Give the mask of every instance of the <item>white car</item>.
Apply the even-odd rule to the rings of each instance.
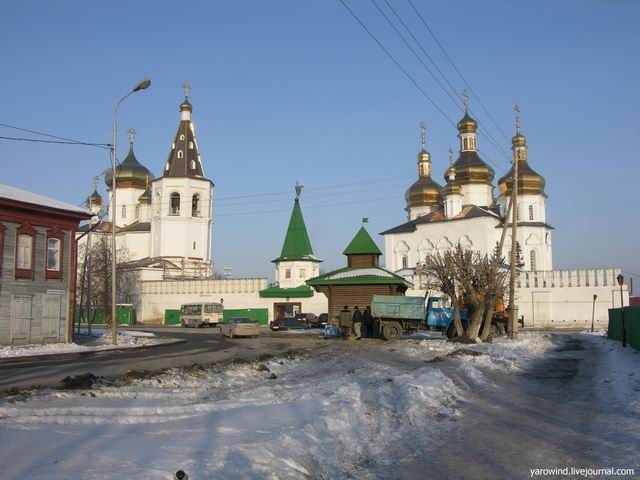
[[[246,317],[235,317],[225,320],[224,322],[220,327],[220,331],[222,335],[231,338],[242,336],[257,337],[260,332],[260,327],[258,322]]]

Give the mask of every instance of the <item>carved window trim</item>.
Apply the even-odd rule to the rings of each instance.
[[[45,252],[45,279],[57,279],[61,280],[63,277],[64,263],[64,232],[56,227],[55,227],[46,231]],[[48,245],[50,239],[54,239],[59,240],[59,270],[50,270],[48,267]]]
[[[2,276],[3,259],[4,255],[4,244],[5,230],[6,228],[4,224],[0,223],[0,280]]]
[[[14,274],[16,279],[27,279],[34,280],[35,263],[35,256],[37,232],[33,226],[26,222],[25,222],[16,229],[15,243]],[[31,237],[31,257],[30,268],[19,268],[18,263],[19,237],[23,235]]]

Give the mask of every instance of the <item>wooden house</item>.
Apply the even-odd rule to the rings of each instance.
[[[402,277],[379,266],[379,258],[382,253],[369,234],[363,226],[342,253],[347,256],[347,267],[309,279],[306,283],[317,291],[325,294],[328,299],[328,312],[330,318],[336,318],[343,306],[347,305],[351,311],[356,305],[362,310],[367,306],[371,305],[373,295],[402,295],[413,285]]]
[[[89,213],[82,208],[0,183],[0,344],[12,345],[38,343],[67,342],[71,340],[72,318],[72,304],[76,278],[76,246],[75,235],[80,221],[91,218]]]

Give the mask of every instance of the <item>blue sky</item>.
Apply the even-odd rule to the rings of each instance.
[[[372,235],[405,221],[404,191],[415,180],[420,120],[425,120],[435,178],[442,184],[449,145],[457,150],[457,131],[404,76],[338,0],[205,2],[39,1],[3,2],[0,8],[0,122],[93,143],[110,141],[112,105],[141,78],[150,77],[153,86],[129,98],[119,111],[119,158],[126,154],[126,129],[132,125],[138,131],[136,150],[139,161],[159,175],[178,123],[183,81],[190,80],[193,116],[206,175],[214,181],[216,198],[213,249],[218,271],[232,266],[234,276],[273,276],[271,259],[278,257],[293,201],[293,187],[297,179],[306,186],[301,202],[315,252],[327,270],[345,265],[341,252],[358,229],[361,217],[369,217]],[[637,80],[640,76],[639,1],[413,1],[507,137],[513,134],[513,103],[521,103],[523,132],[528,138],[531,165],[547,179],[547,221],[554,226],[554,268],[619,266],[639,274],[637,194],[640,131]],[[91,178],[109,166],[108,152],[92,148],[1,140],[2,182],[78,204],[89,194]],[[427,73],[369,0],[344,0],[454,123],[462,113]],[[464,86],[406,0],[388,0],[459,93]],[[510,144],[472,97],[470,105],[481,126],[508,152]],[[507,161],[484,134],[478,140],[485,159],[496,164],[496,181],[508,168]],[[1,127],[0,136],[35,136]],[[384,0],[375,1],[395,21]],[[290,195],[260,195],[290,191]]]

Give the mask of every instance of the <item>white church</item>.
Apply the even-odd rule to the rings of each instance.
[[[134,152],[135,131],[129,128],[129,150],[125,159],[116,168],[116,191],[115,202],[110,201],[113,197],[111,169],[105,172],[105,185],[109,193],[109,218],[116,225],[116,241],[118,248],[124,248],[131,262],[129,268],[140,270],[142,280],[210,278],[213,270],[211,246],[212,242],[213,182],[205,177],[191,116],[193,108],[188,99],[190,86],[185,82],[185,98],[180,107],[180,121],[161,175],[157,178],[138,161]],[[99,212],[103,202],[96,190],[86,201],[94,213]],[[99,229],[99,233],[109,233],[112,227],[111,222],[104,222]],[[80,231],[87,230],[89,226],[84,226]]]
[[[414,289],[408,291],[406,295],[425,295],[420,276],[416,276],[416,268],[429,254],[446,251],[459,243],[464,247],[490,255],[500,241],[513,185],[513,168],[498,180],[498,197],[494,196],[494,171],[478,154],[478,124],[468,113],[468,99],[465,94],[465,114],[457,124],[459,143],[459,156],[453,162],[453,151],[449,151],[449,166],[445,173],[445,186],[441,185],[432,178],[431,154],[426,150],[425,126],[421,123],[421,138],[422,148],[418,154],[418,180],[405,192],[407,221],[380,233],[384,238],[385,266],[391,271],[401,275],[414,284]],[[621,270],[612,268],[577,270],[553,270],[552,227],[547,223],[545,181],[530,165],[526,138],[520,131],[519,110],[516,105],[516,133],[512,139],[514,157],[518,163],[517,238],[524,266],[518,272],[517,293],[520,316],[528,327],[568,327],[589,325],[594,311],[596,324],[605,325],[607,321],[607,309],[620,306],[619,288],[615,279]],[[512,240],[509,228],[502,252],[510,252]]]

